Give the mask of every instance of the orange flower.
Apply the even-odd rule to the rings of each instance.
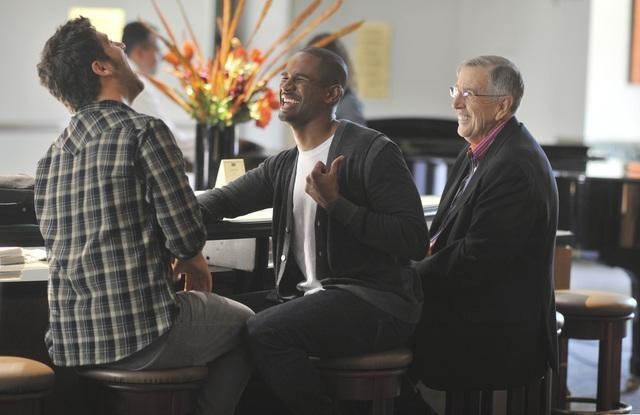
[[[217,21],[220,38],[213,58],[204,57],[181,3],[177,0],[190,37],[186,42],[178,43],[174,33],[155,0],[151,0],[166,31],[167,37],[157,34],[169,51],[163,58],[173,66],[169,72],[177,78],[182,90],[177,90],[150,76],[146,76],[163,92],[199,122],[205,122],[212,125],[227,126],[253,118],[262,129],[271,121],[271,112],[279,108],[279,93],[266,87],[267,83],[281,71],[287,55],[296,45],[322,22],[335,13],[344,0],[334,0],[332,5],[308,24],[302,26],[304,22],[317,8],[323,0],[313,0],[292,22],[264,53],[250,45],[271,6],[272,0],[264,0],[260,16],[251,34],[249,42],[245,44],[235,35],[245,4],[245,0],[223,0],[222,15]],[[336,31],[329,38],[338,38],[360,27],[361,22]]]
[[[233,53],[235,58],[237,59],[241,59],[245,60],[247,55],[247,54],[246,50],[242,47],[240,46],[238,46],[234,48]]]
[[[280,103],[279,98],[273,90],[269,88],[266,88],[264,96],[266,101],[267,102],[269,107],[274,110],[279,109]]]
[[[260,105],[259,116],[259,117],[256,121],[256,125],[261,128],[265,128],[267,126],[271,119],[271,109],[267,106]]]
[[[257,48],[253,48],[250,52],[250,60],[260,65],[264,62],[264,55]]]
[[[256,125],[261,128],[265,128],[268,124],[270,120],[259,119],[257,120],[256,121]]]
[[[191,60],[194,54],[194,52],[195,46],[193,42],[189,40],[188,40],[183,43],[183,55],[186,60],[189,61]]]
[[[172,52],[167,52],[163,57],[165,61],[166,61],[174,66],[178,66],[180,63],[180,61],[177,55],[176,55]]]

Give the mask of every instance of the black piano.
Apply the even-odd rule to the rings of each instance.
[[[457,121],[446,119],[418,118],[389,118],[367,120],[367,126],[384,133],[399,146],[413,175],[420,194],[441,194],[446,180],[447,170],[453,163],[466,142],[457,134]]]
[[[586,145],[542,145],[555,172],[559,194],[559,229],[570,230],[574,235],[574,247],[581,250],[595,252],[600,262],[625,269],[631,277],[633,297],[640,303],[640,164],[630,164],[603,159],[589,159]],[[367,125],[384,133],[399,145],[413,173],[420,192],[426,194],[440,194],[444,185],[442,170],[446,171],[466,143],[457,134],[457,120],[418,118],[386,119],[369,120]],[[640,319],[635,319],[633,326],[633,341],[630,371],[633,375],[640,376]],[[629,170],[630,165],[638,168]]]
[[[413,174],[420,194],[441,194],[446,178],[447,170],[451,166],[466,143],[457,133],[458,122],[454,119],[414,118],[389,118],[367,120],[368,127],[383,132],[400,147]],[[587,158],[587,147],[581,145],[564,144],[560,145],[541,145],[555,170],[570,171],[584,171]]]

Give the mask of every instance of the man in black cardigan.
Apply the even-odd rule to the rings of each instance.
[[[425,296],[422,318],[415,332],[415,375],[430,387],[442,390],[491,390],[523,385],[544,375],[548,368],[557,366],[557,346],[552,268],[557,222],[557,189],[550,165],[540,146],[514,115],[523,94],[523,80],[513,62],[499,56],[482,56],[464,62],[459,68],[456,85],[451,88],[452,105],[459,121],[458,132],[469,143],[459,155],[451,171],[435,218],[431,227],[430,255],[417,265]]]
[[[418,193],[398,147],[381,133],[347,121],[335,119],[335,108],[342,95],[347,77],[346,66],[340,57],[324,49],[307,48],[292,57],[282,75],[280,85],[280,118],[291,126],[297,146],[273,157],[225,187],[205,192],[199,199],[206,221],[236,216],[273,206],[273,233],[276,286],[268,300],[256,308],[264,309],[248,322],[248,333],[254,362],[263,378],[293,413],[303,415],[330,414],[334,405],[307,356],[345,356],[388,349],[407,342],[420,316],[422,292],[415,270],[409,266],[409,259],[418,260],[425,256],[428,234]]]

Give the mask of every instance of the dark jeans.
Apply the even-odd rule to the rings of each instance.
[[[254,365],[266,383],[294,415],[330,415],[335,407],[312,363],[308,360],[308,356],[331,357],[347,356],[390,349],[407,343],[414,328],[413,324],[402,322],[350,293],[339,289],[330,289],[302,297],[264,309],[247,321],[249,343]],[[249,295],[233,297],[237,300],[258,309],[260,305],[255,300],[264,300],[264,296]],[[264,301],[262,305],[269,306],[270,301]]]

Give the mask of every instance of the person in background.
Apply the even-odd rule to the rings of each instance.
[[[96,31],[87,18],[80,17],[63,24],[46,43],[37,67],[41,84],[73,113],[70,123],[50,147],[37,166],[35,186],[35,209],[47,252],[50,275],[48,291],[50,324],[45,340],[53,363],[58,366],[79,368],[93,366],[132,370],[159,369],[208,364],[209,372],[198,393],[196,415],[232,415],[250,375],[251,368],[242,333],[246,320],[254,313],[244,305],[211,293],[211,276],[201,251],[206,239],[201,213],[184,171],[184,163],[171,132],[161,120],[134,111],[128,105],[142,90],[144,85],[130,67],[121,44]],[[187,273],[184,292],[174,293],[174,275]]]
[[[394,348],[407,342],[420,315],[422,296],[419,280],[408,260],[424,258],[428,234],[419,195],[399,148],[380,132],[335,117],[335,108],[344,91],[348,74],[344,61],[336,54],[325,49],[307,48],[291,57],[280,77],[280,116],[291,128],[297,146],[267,159],[264,163],[222,188],[210,190],[198,196],[206,222],[273,207],[273,226],[275,289],[245,297],[243,301],[259,312],[246,323],[254,363],[263,379],[295,415],[330,415],[335,405],[308,356],[345,356]]]
[[[125,46],[125,52],[134,71],[140,74],[156,76],[161,59],[159,39],[147,25],[138,21],[134,21],[127,24],[123,29],[122,42]],[[146,77],[142,76],[140,78],[144,85],[144,89],[131,104],[132,108],[140,113],[162,119],[172,132],[187,162],[187,170],[191,170],[195,156],[195,144],[193,139],[187,139],[180,134],[164,106],[168,101]]]
[[[447,181],[437,213],[432,223],[428,257],[415,265],[422,280],[425,299],[421,320],[414,334],[414,376],[433,389],[451,391],[504,389],[521,386],[542,378],[550,367],[557,369],[557,340],[554,296],[553,265],[558,209],[558,197],[555,179],[547,157],[530,132],[514,117],[524,92],[524,84],[519,70],[510,60],[499,56],[481,56],[465,61],[458,67],[456,84],[450,88],[451,102],[458,119],[458,134],[468,142],[455,162]]]
[[[337,39],[323,47],[324,48],[336,54],[342,58],[346,65],[349,73],[349,78],[345,86],[343,95],[336,109],[336,119],[345,119],[366,127],[366,122],[363,113],[363,105],[356,92],[356,79],[352,64],[345,46],[339,39]],[[322,33],[313,37],[308,43],[309,46],[331,34],[329,33]]]

